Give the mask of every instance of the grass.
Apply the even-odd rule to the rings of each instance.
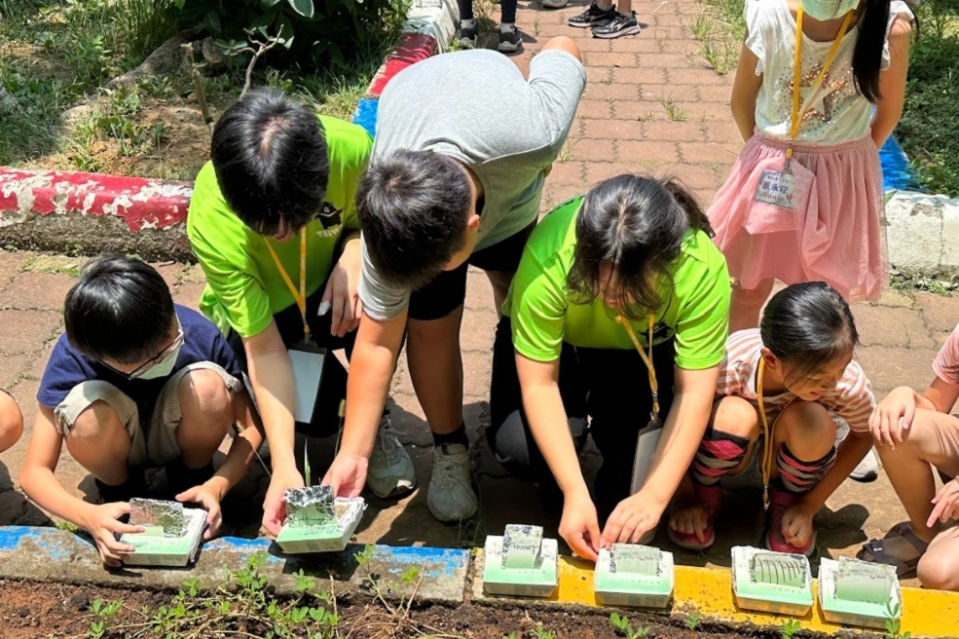
[[[660,102],[663,107],[667,117],[671,121],[682,122],[687,120],[687,116],[684,110],[670,97],[664,97],[666,96],[660,98]]]

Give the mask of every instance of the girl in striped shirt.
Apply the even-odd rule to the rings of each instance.
[[[811,554],[815,546],[814,515],[872,447],[868,420],[876,403],[869,382],[852,355],[859,338],[849,307],[836,290],[821,281],[791,285],[772,297],[763,315],[760,329],[739,330],[728,338],[709,427],[677,496],[669,528],[669,538],[684,549],[703,550],[715,542],[714,524],[720,505],[720,478],[745,471],[757,453],[764,480],[764,499],[769,515],[765,544],[771,551]],[[850,433],[836,449],[837,417],[849,424]]]

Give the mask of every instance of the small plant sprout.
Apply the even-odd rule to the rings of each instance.
[[[780,635],[782,639],[791,639],[801,630],[801,625],[799,621],[794,619],[783,621],[780,631]]]
[[[542,623],[538,623],[536,627],[532,631],[535,638],[538,639],[555,639],[554,633],[544,628]]]
[[[714,23],[711,18],[704,13],[702,13],[697,16],[691,27],[692,33],[695,39],[699,41],[706,41],[711,35]]]
[[[885,639],[911,639],[911,632],[902,632],[901,627],[901,604],[898,602],[890,602],[887,606],[887,613],[888,618],[885,622],[885,631],[884,635]]]
[[[628,639],[641,639],[649,635],[650,631],[650,627],[646,626],[633,626],[627,617],[614,613],[610,614],[610,622],[620,635]]]
[[[669,120],[681,122],[688,120],[685,111],[670,97],[661,97],[660,101]]]
[[[689,630],[694,631],[698,628],[702,620],[702,616],[696,611],[692,611],[687,614],[684,620],[684,624]]]

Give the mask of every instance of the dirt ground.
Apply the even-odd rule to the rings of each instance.
[[[511,609],[472,604],[451,608],[439,606],[413,606],[411,613],[412,626],[396,634],[397,625],[382,625],[385,618],[381,606],[368,602],[345,602],[338,604],[340,636],[355,639],[399,639],[403,637],[442,637],[446,639],[541,639],[612,639],[619,636],[611,624],[607,612],[576,612]],[[0,621],[5,639],[72,638],[87,637],[93,615],[92,606],[97,599],[106,603],[121,600],[123,605],[116,618],[116,625],[141,621],[140,610],[147,606],[152,610],[171,601],[172,593],[6,581],[0,581]],[[727,639],[765,636],[761,634],[738,634],[719,627],[703,625],[692,630],[685,627],[683,618],[626,613],[634,627],[650,629],[645,637],[663,639]],[[140,635],[107,633],[103,639],[114,639]],[[204,634],[202,639],[209,639],[226,635]]]

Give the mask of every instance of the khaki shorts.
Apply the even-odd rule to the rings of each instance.
[[[150,417],[145,433],[140,420],[137,405],[130,397],[108,382],[97,380],[86,381],[74,387],[55,409],[56,427],[60,435],[67,436],[72,429],[79,415],[97,401],[103,401],[116,411],[131,439],[131,446],[128,462],[129,466],[154,466],[163,465],[181,457],[181,451],[176,439],[176,431],[182,418],[182,413],[178,392],[179,383],[189,372],[197,370],[211,370],[218,374],[231,394],[243,388],[241,382],[216,363],[210,362],[197,362],[186,366],[171,377],[162,388]]]

